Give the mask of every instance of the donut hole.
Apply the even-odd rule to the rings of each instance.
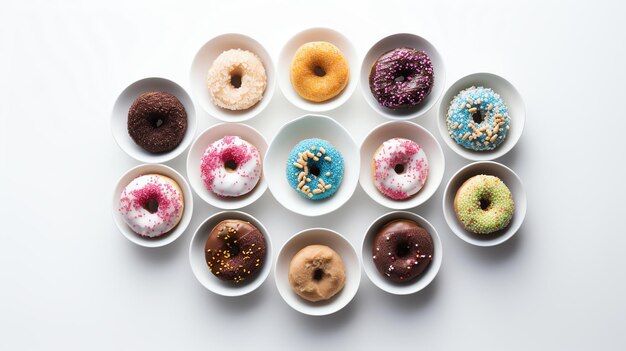
[[[482,210],[486,210],[490,207],[491,203],[490,199],[486,198],[481,198],[480,201],[480,206]]]
[[[235,172],[238,166],[237,162],[233,159],[230,159],[224,162],[224,167],[227,172]]]
[[[166,120],[166,116],[163,114],[154,112],[149,114],[147,118],[149,123],[154,127],[157,128],[161,127]]]
[[[394,167],[394,171],[398,174],[402,174],[405,170],[405,165],[403,164],[396,164]]]
[[[315,177],[319,177],[321,173],[321,172],[320,168],[316,165],[314,164],[309,167],[309,173],[315,176]]]
[[[314,66],[313,71],[316,76],[320,77],[324,77],[326,74],[326,72],[322,67],[318,66]]]
[[[237,256],[240,252],[241,250],[238,244],[234,243],[230,242],[232,243],[228,243],[227,247],[231,257]]]
[[[159,203],[156,199],[148,199],[150,200],[146,201],[143,207],[146,210],[150,213],[153,214],[157,212],[158,211]]]
[[[407,80],[410,75],[411,72],[405,71],[401,71],[397,73],[394,79],[394,82],[397,83],[401,83]]]
[[[317,268],[313,271],[312,278],[315,281],[320,281],[324,276],[324,270],[320,268]]]
[[[236,75],[231,75],[231,81],[230,79],[231,85],[235,88],[240,88],[242,84],[242,79],[241,75],[235,74]]]
[[[481,123],[484,119],[484,117],[481,112],[479,108],[477,111],[472,114],[472,118],[475,123]]]
[[[231,71],[230,74],[230,82],[233,87],[237,89],[241,87],[242,85],[242,71],[241,67],[237,67]]]
[[[410,250],[410,247],[408,243],[403,241],[402,242],[398,242],[396,245],[395,250],[396,257],[401,258],[405,257],[409,254]]]

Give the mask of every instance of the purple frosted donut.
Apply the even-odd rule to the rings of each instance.
[[[433,65],[428,55],[424,52],[409,48],[404,47],[391,50],[383,54],[372,66],[369,78],[371,92],[377,100],[381,106],[392,109],[400,109],[413,107],[421,103],[428,95],[431,91],[434,83]]]

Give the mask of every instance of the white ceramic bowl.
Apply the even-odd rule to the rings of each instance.
[[[307,216],[317,216],[329,213],[336,210],[348,201],[354,192],[358,181],[360,165],[358,147],[347,130],[331,118],[318,115],[305,115],[284,125],[277,133],[271,142],[264,161],[264,173],[270,190],[274,197],[286,208],[296,213]],[[336,147],[344,158],[344,174],[342,182],[335,194],[328,198],[314,201],[306,199],[290,186],[286,177],[286,171],[287,161],[291,150],[299,141],[311,138],[320,138],[328,141]]]
[[[301,109],[313,112],[320,112],[332,110],[337,108],[346,102],[352,95],[358,83],[359,61],[356,51],[353,45],[345,36],[338,32],[327,28],[312,28],[303,31],[297,34],[286,43],[281,52],[278,61],[278,75],[279,85],[283,94],[292,104]],[[348,83],[342,92],[332,99],[322,102],[311,102],[300,97],[292,85],[290,79],[290,75],[291,63],[295,53],[304,44],[316,41],[324,41],[329,42],[337,47],[344,55],[349,64],[350,74]]]
[[[141,162],[150,163],[161,163],[169,161],[181,154],[191,143],[196,131],[196,115],[193,102],[187,92],[180,86],[176,83],[164,78],[153,77],[139,80],[133,83],[124,89],[115,102],[111,116],[111,127],[113,136],[120,148],[133,158]],[[179,145],[171,151],[164,153],[151,153],[145,150],[134,142],[128,133],[128,113],[129,109],[135,100],[142,94],[147,92],[166,92],[175,96],[183,105],[187,114],[187,128],[183,139]]]
[[[273,62],[271,57],[264,47],[255,40],[247,36],[240,34],[231,33],[218,36],[210,40],[200,48],[193,60],[190,73],[190,78],[191,90],[195,100],[208,114],[220,120],[228,122],[240,122],[253,118],[263,111],[270,102],[275,88],[275,71]],[[207,79],[209,69],[216,58],[222,53],[231,49],[240,49],[249,51],[257,55],[263,63],[266,72],[267,80],[266,88],[262,99],[255,105],[245,110],[234,111],[218,107],[211,100],[209,95]]]
[[[362,252],[363,266],[367,276],[377,287],[389,293],[397,295],[406,295],[415,293],[423,289],[431,283],[436,276],[441,266],[443,255],[442,243],[436,230],[432,224],[419,215],[410,212],[400,211],[394,211],[383,215],[378,218],[369,226],[362,243]],[[396,219],[402,219],[411,220],[415,222],[423,228],[426,229],[433,239],[434,249],[433,259],[426,271],[419,276],[408,282],[403,284],[394,282],[381,275],[374,264],[372,256],[373,242],[378,231],[386,224]]]
[[[444,154],[440,145],[434,136],[426,129],[414,123],[407,121],[391,121],[378,126],[369,133],[361,145],[360,151],[361,165],[359,180],[361,186],[370,197],[377,202],[382,205],[392,209],[407,209],[415,207],[427,201],[436,191],[441,183],[445,168],[445,159]],[[404,200],[393,200],[383,195],[375,186],[373,181],[372,164],[372,159],[377,149],[386,141],[395,137],[398,137],[412,140],[421,146],[426,154],[429,165],[429,172],[427,180],[422,189],[416,195]]]
[[[521,179],[509,168],[499,163],[491,161],[484,161],[472,163],[462,168],[454,174],[446,186],[443,197],[443,211],[445,219],[451,229],[458,237],[471,244],[478,246],[494,246],[502,243],[508,240],[518,231],[522,224],[526,213],[527,201],[526,196]],[[457,191],[466,180],[474,176],[480,174],[491,175],[496,176],[502,180],[512,193],[515,204],[515,209],[513,217],[508,226],[504,229],[491,234],[477,234],[467,231],[462,224],[458,221],[454,208],[454,200]]]
[[[437,49],[427,40],[419,36],[408,33],[400,33],[388,36],[382,39],[372,46],[364,58],[361,66],[360,79],[361,90],[368,104],[375,110],[387,118],[399,120],[404,120],[416,118],[425,114],[436,104],[444,89],[445,83],[445,69],[443,60]],[[413,48],[419,51],[424,51],[430,58],[433,65],[435,83],[430,93],[422,103],[412,108],[394,110],[381,106],[372,93],[369,84],[369,77],[371,69],[375,62],[385,53],[391,50],[403,47]]]
[[[329,229],[319,228],[312,228],[300,232],[291,237],[282,247],[277,258],[274,272],[276,285],[281,296],[290,307],[304,314],[315,316],[329,315],[342,309],[352,300],[359,288],[361,273],[359,258],[354,248],[347,239],[338,233]],[[338,253],[341,257],[345,267],[346,275],[346,280],[344,288],[329,300],[314,302],[310,302],[297,295],[292,289],[288,280],[288,271],[291,260],[301,249],[310,245],[326,245]]]
[[[490,73],[474,73],[460,79],[447,89],[443,97],[440,105],[437,119],[438,127],[442,138],[445,142],[454,152],[467,159],[476,161],[491,160],[501,157],[511,150],[516,144],[520,138],[524,128],[526,115],[524,102],[521,96],[515,87],[507,80],[497,75]],[[450,103],[459,92],[472,86],[481,86],[492,89],[501,96],[508,108],[510,117],[510,129],[505,140],[496,149],[488,151],[476,151],[464,148],[455,142],[448,134],[446,119],[447,113]]]
[[[245,295],[253,291],[263,284],[272,269],[272,265],[273,257],[271,240],[267,230],[256,218],[246,213],[238,211],[223,211],[215,214],[206,219],[198,228],[192,237],[189,250],[189,259],[192,271],[199,282],[207,289],[219,295],[232,297]],[[206,261],[204,252],[206,242],[211,231],[220,221],[233,219],[247,221],[259,229],[265,238],[267,248],[265,261],[261,269],[253,278],[245,280],[240,283],[234,283],[227,281],[220,280],[210,271]]]
[[[248,193],[238,197],[221,197],[210,191],[206,187],[201,177],[201,164],[204,153],[208,146],[214,142],[226,136],[237,136],[255,146],[259,152],[262,160],[264,159],[268,147],[265,138],[255,129],[245,124],[231,123],[222,123],[211,126],[199,135],[191,146],[187,159],[187,173],[191,186],[198,196],[211,205],[223,209],[236,209],[244,207],[251,204],[263,195],[267,188],[267,183],[263,174],[255,187]]]
[[[146,247],[161,247],[172,243],[184,233],[190,222],[193,212],[193,195],[189,185],[183,176],[173,169],[167,166],[158,164],[144,164],[135,167],[126,172],[118,181],[113,193],[112,210],[113,219],[122,234],[130,241],[138,245]],[[147,174],[158,174],[166,176],[176,181],[182,191],[185,205],[183,215],[178,225],[167,234],[159,237],[153,238],[144,237],[136,233],[128,226],[119,212],[120,197],[125,187],[133,180],[138,177]]]

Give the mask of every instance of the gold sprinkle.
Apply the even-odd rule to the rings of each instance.
[[[496,126],[493,131],[493,133],[497,133],[499,130],[499,125],[496,125]]]
[[[325,172],[327,173],[324,175],[329,176],[332,174],[330,172]]]
[[[470,133],[469,132],[465,133],[465,134],[462,139],[464,141],[469,137]]]
[[[306,178],[306,182],[311,182],[311,179],[310,178]]]
[[[304,166],[307,165],[307,162],[305,161],[301,158],[297,160],[297,162]]]
[[[316,146],[312,146],[311,149],[312,150],[314,150],[312,151],[316,150]]]
[[[325,183],[323,179],[319,178],[318,180],[321,185],[324,186],[325,186]]]
[[[489,142],[487,139],[485,142],[484,140],[484,145],[488,145],[489,143]]]
[[[319,151],[316,155],[317,157],[321,157],[322,155],[321,151],[320,153]]]
[[[309,193],[307,194],[309,198],[312,198],[313,197],[313,193]]]
[[[460,125],[456,128],[461,129],[463,126],[463,124],[458,124]]]
[[[304,186],[305,182],[304,180],[302,181],[298,184],[297,188],[300,189]]]
[[[458,122],[454,122],[453,126],[452,124],[452,129],[456,129],[458,125]]]
[[[304,154],[301,156],[301,158],[302,160],[307,161],[308,159],[308,155]]]
[[[477,111],[477,108],[475,107],[471,108],[469,110],[470,113],[473,113]]]
[[[468,98],[467,101],[470,105],[473,104],[472,99]]]
[[[302,169],[303,167],[304,166],[299,163],[295,162],[294,161],[293,165],[298,168]]]
[[[475,103],[477,104],[481,104],[482,100],[480,99],[481,98],[477,99]]]
[[[322,191],[319,189],[314,189],[313,192],[313,194],[320,194]]]
[[[326,191],[327,190],[332,188],[332,185],[331,184],[327,184],[325,187]]]
[[[319,162],[319,158],[315,156],[314,155],[313,160],[317,162],[318,160]]]
[[[297,181],[300,181],[304,179],[306,175],[304,172],[300,172],[297,179],[299,180]]]
[[[320,147],[319,150],[322,154],[325,154],[326,152],[326,150],[322,147]]]
[[[490,112],[491,111],[493,107],[492,104],[489,104],[487,108]]]
[[[498,134],[495,134],[491,137],[490,142],[494,143],[493,142],[498,138]]]
[[[325,160],[329,162],[332,162],[332,160],[329,156],[325,156],[327,157],[324,157],[324,161]]]

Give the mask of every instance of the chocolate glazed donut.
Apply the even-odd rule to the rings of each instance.
[[[261,268],[264,262],[266,253],[266,243],[263,234],[254,226],[248,222],[237,220],[224,220],[215,226],[210,233],[205,246],[205,258],[210,271],[217,277],[222,280],[231,281],[237,283],[254,276]]]
[[[411,280],[422,274],[428,267],[432,259],[434,251],[433,241],[431,235],[423,228],[413,221],[407,220],[395,220],[384,225],[376,235],[374,240],[373,251],[373,260],[379,272],[389,279],[395,282],[406,282]]]
[[[140,146],[147,151],[153,153],[167,152],[173,150],[181,143],[187,128],[187,114],[183,105],[175,96],[165,92],[149,92],[141,95],[137,98],[131,106],[128,113],[128,132],[132,139]]]
[[[369,80],[371,92],[377,100],[381,106],[392,109],[403,109],[412,107],[422,103],[431,91],[434,84],[434,75],[432,62],[429,57],[425,52],[416,50],[412,48],[399,48],[387,52],[380,57],[373,65],[370,72]]]

